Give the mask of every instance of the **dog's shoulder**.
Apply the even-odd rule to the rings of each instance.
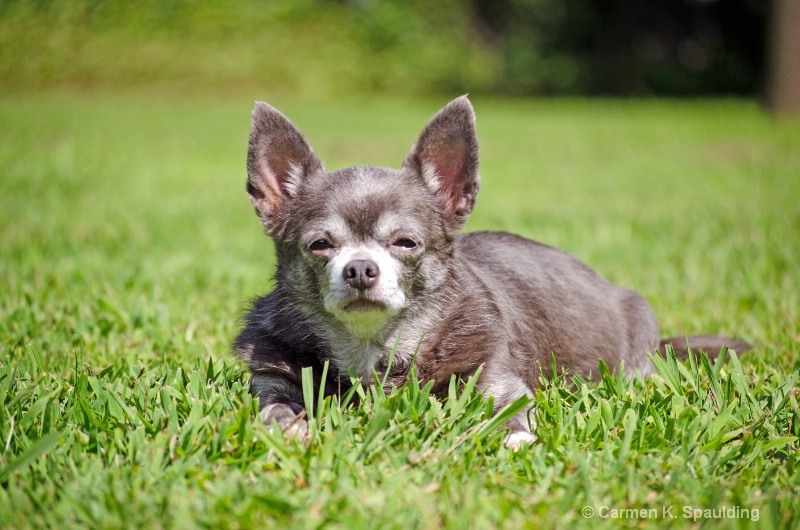
[[[485,270],[492,270],[499,274],[507,273],[516,274],[523,270],[543,272],[539,269],[546,269],[556,267],[561,270],[574,268],[580,270],[591,272],[591,269],[569,253],[559,249],[518,235],[505,232],[490,232],[486,231],[464,234],[457,241],[457,254],[472,266]]]
[[[457,241],[457,247],[461,257],[476,266],[502,270],[535,272],[538,278],[552,270],[558,270],[560,274],[576,274],[596,276],[595,272],[578,258],[566,251],[512,233],[483,231],[463,234]]]
[[[511,233],[500,231],[478,231],[464,234],[458,238],[457,243],[459,249],[470,254],[475,254],[480,255],[488,252],[513,252],[522,249],[529,251],[552,251],[561,252],[560,250],[530,239]]]

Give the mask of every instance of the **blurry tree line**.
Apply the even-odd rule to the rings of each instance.
[[[682,95],[687,94],[751,94],[758,90],[764,71],[764,48],[767,1],[757,0],[473,0],[478,22],[485,25],[503,56],[503,77],[500,88],[504,91],[526,93],[532,92],[629,95],[634,94]]]
[[[709,94],[752,95],[761,91],[765,72],[765,46],[769,2],[762,0],[243,0],[0,0],[0,90],[11,91],[65,87],[77,88],[158,87],[205,92],[251,88],[315,95],[381,91],[515,94],[670,95]]]

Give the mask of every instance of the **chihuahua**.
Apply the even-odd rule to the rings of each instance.
[[[247,162],[247,190],[266,233],[274,240],[277,257],[276,289],[254,301],[233,348],[252,370],[252,388],[260,399],[261,418],[299,436],[307,436],[307,424],[303,418],[302,368],[311,366],[318,386],[324,362],[330,362],[324,392],[329,395],[350,387],[355,376],[368,385],[375,371],[388,374],[387,387],[402,385],[413,363],[421,381],[434,381],[434,392],[446,391],[452,375],[465,380],[482,366],[477,387],[493,397],[496,411],[536,389],[540,375],[550,376],[552,354],[559,370],[592,377],[601,358],[610,368],[645,377],[654,371],[648,353],[670,344],[679,355],[687,355],[687,337],[659,340],[658,323],[647,301],[638,293],[611,285],[578,259],[563,251],[509,233],[483,232],[458,235],[474,206],[480,183],[478,145],[473,108],[465,95],[449,103],[428,122],[399,170],[366,165],[328,172],[295,126],[276,109],[258,101],[252,115]],[[506,445],[514,449],[535,440],[527,413],[521,412],[507,423]],[[714,353],[725,345],[741,352],[749,348],[745,342],[714,336],[689,336],[688,345]]]

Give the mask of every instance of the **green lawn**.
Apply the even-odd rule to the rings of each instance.
[[[228,351],[246,300],[270,289],[274,259],[244,190],[246,145],[252,99],[50,95],[0,96],[0,528],[237,527],[423,528],[679,526],[789,528],[800,524],[800,419],[797,384],[800,354],[800,122],[773,122],[751,101],[515,101],[474,99],[482,150],[483,189],[467,229],[510,230],[575,253],[614,283],[644,292],[660,319],[664,336],[703,332],[734,335],[756,344],[755,351],[724,362],[663,363],[657,376],[641,383],[606,374],[600,385],[558,378],[536,395],[539,443],[515,454],[504,448],[483,400],[470,389],[438,402],[415,384],[387,397],[368,388],[361,406],[354,410],[308,395],[314,410],[313,441],[305,448],[260,426],[244,368]],[[427,119],[447,101],[378,99],[326,103],[287,99],[271,102],[295,121],[330,169],[362,163],[398,166]],[[723,507],[728,518],[694,520],[694,509]],[[594,508],[595,517],[584,518],[584,507]]]

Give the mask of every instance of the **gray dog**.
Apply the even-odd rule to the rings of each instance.
[[[257,103],[253,112],[249,144],[247,189],[267,234],[274,240],[277,254],[276,289],[255,301],[233,348],[252,370],[252,385],[260,399],[262,419],[304,437],[308,424],[297,417],[303,410],[300,369],[311,366],[318,377],[326,360],[331,362],[325,393],[335,393],[349,387],[352,370],[366,383],[389,368],[388,384],[403,384],[413,361],[421,381],[435,381],[434,392],[445,390],[452,375],[465,379],[484,366],[478,383],[500,409],[522,395],[531,395],[538,383],[538,366],[549,376],[551,352],[560,370],[591,376],[602,358],[613,371],[624,362],[624,371],[646,377],[654,371],[647,353],[671,343],[678,354],[686,355],[686,338],[659,340],[658,323],[646,300],[638,293],[613,286],[569,253],[507,233],[457,234],[473,208],[479,188],[479,161],[474,112],[466,96],[450,102],[427,124],[399,170],[364,166],[328,172],[290,120],[266,103]],[[520,413],[506,425],[511,430],[505,442],[514,449],[535,439],[525,413]],[[716,353],[725,345],[742,352],[750,347],[745,342],[713,336],[688,337],[692,346]],[[396,344],[396,355],[390,368],[386,364]]]

